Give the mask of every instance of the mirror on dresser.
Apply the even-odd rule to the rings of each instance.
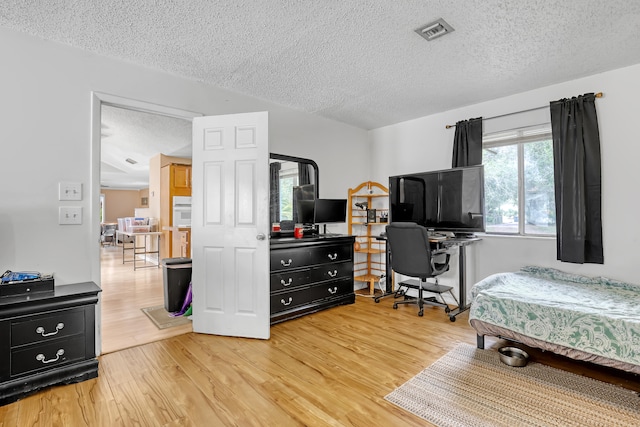
[[[314,160],[272,153],[270,155],[270,222],[279,224],[283,221],[291,221],[295,223],[298,219],[294,207],[294,191],[302,191],[309,194],[314,198],[318,198],[318,167]]]

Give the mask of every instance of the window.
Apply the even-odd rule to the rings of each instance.
[[[284,162],[283,167],[280,171],[279,177],[280,199],[280,220],[293,220],[293,187],[298,185],[298,174],[297,163],[288,163]],[[285,166],[290,166],[294,166],[286,168]]]
[[[555,208],[553,150],[550,124],[546,125],[488,134],[483,137],[483,160],[485,174],[486,232],[491,233],[529,235],[555,235]]]

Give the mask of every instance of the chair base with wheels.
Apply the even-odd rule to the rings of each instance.
[[[448,292],[456,303],[456,306],[460,305],[452,292],[453,287],[439,285],[437,279],[435,284],[426,281],[421,281],[414,279],[409,279],[398,284],[399,288],[395,297],[404,296],[405,300],[404,301],[394,302],[393,308],[397,309],[399,304],[417,304],[419,308],[418,316],[423,316],[424,312],[424,305],[444,307],[445,313],[449,313],[451,309],[444,299],[441,294]],[[418,289],[418,296],[417,298],[409,296],[407,294],[408,289]],[[423,297],[425,291],[437,295],[430,297]],[[438,301],[439,296],[442,301]]]
[[[424,316],[424,305],[443,307],[446,313],[450,312],[449,306],[444,302],[438,301],[436,297],[424,298],[424,291],[431,292],[441,296],[443,292],[451,292],[452,288],[438,285],[436,277],[448,271],[450,255],[446,252],[440,251],[431,251],[428,233],[426,228],[415,223],[401,222],[395,222],[386,226],[386,231],[390,252],[389,258],[392,269],[397,273],[414,278],[399,283],[400,288],[412,288],[418,290],[418,298],[411,298],[406,296],[406,289],[403,293],[406,301],[394,302],[393,308],[397,309],[399,304],[410,304],[417,305],[419,309],[418,316]],[[436,279],[436,284],[428,283],[426,279]]]

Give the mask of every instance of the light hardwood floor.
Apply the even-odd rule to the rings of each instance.
[[[132,262],[122,264],[122,248],[117,246],[103,246],[101,250],[101,285],[102,353],[108,353],[126,348],[156,341],[192,331],[190,324],[168,329],[159,330],[140,309],[164,304],[163,277],[163,269],[154,267],[138,269],[134,271]]]
[[[358,297],[355,304],[331,309],[272,326],[270,340],[256,340],[204,335],[191,332],[100,356],[99,378],[72,385],[54,387],[0,408],[0,426],[128,426],[132,425],[169,426],[187,425],[198,426],[423,426],[427,423],[385,401],[384,396],[442,356],[459,343],[475,344],[475,333],[468,324],[468,313],[461,315],[453,324],[439,308],[425,308],[425,317],[418,317],[416,308],[408,305],[392,310],[392,297],[375,304],[371,298]],[[533,351],[531,359],[640,391],[637,376],[568,360],[546,353]],[[487,337],[487,345],[493,351],[504,342]]]

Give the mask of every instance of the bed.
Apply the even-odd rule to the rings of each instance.
[[[640,373],[640,286],[601,277],[589,277],[572,274],[549,268],[527,266],[517,272],[501,273],[490,276],[475,284],[471,291],[471,303],[469,322],[478,334],[478,348],[484,348],[484,336],[496,336],[520,342],[528,346],[550,351],[578,360],[587,361],[635,373]]]

